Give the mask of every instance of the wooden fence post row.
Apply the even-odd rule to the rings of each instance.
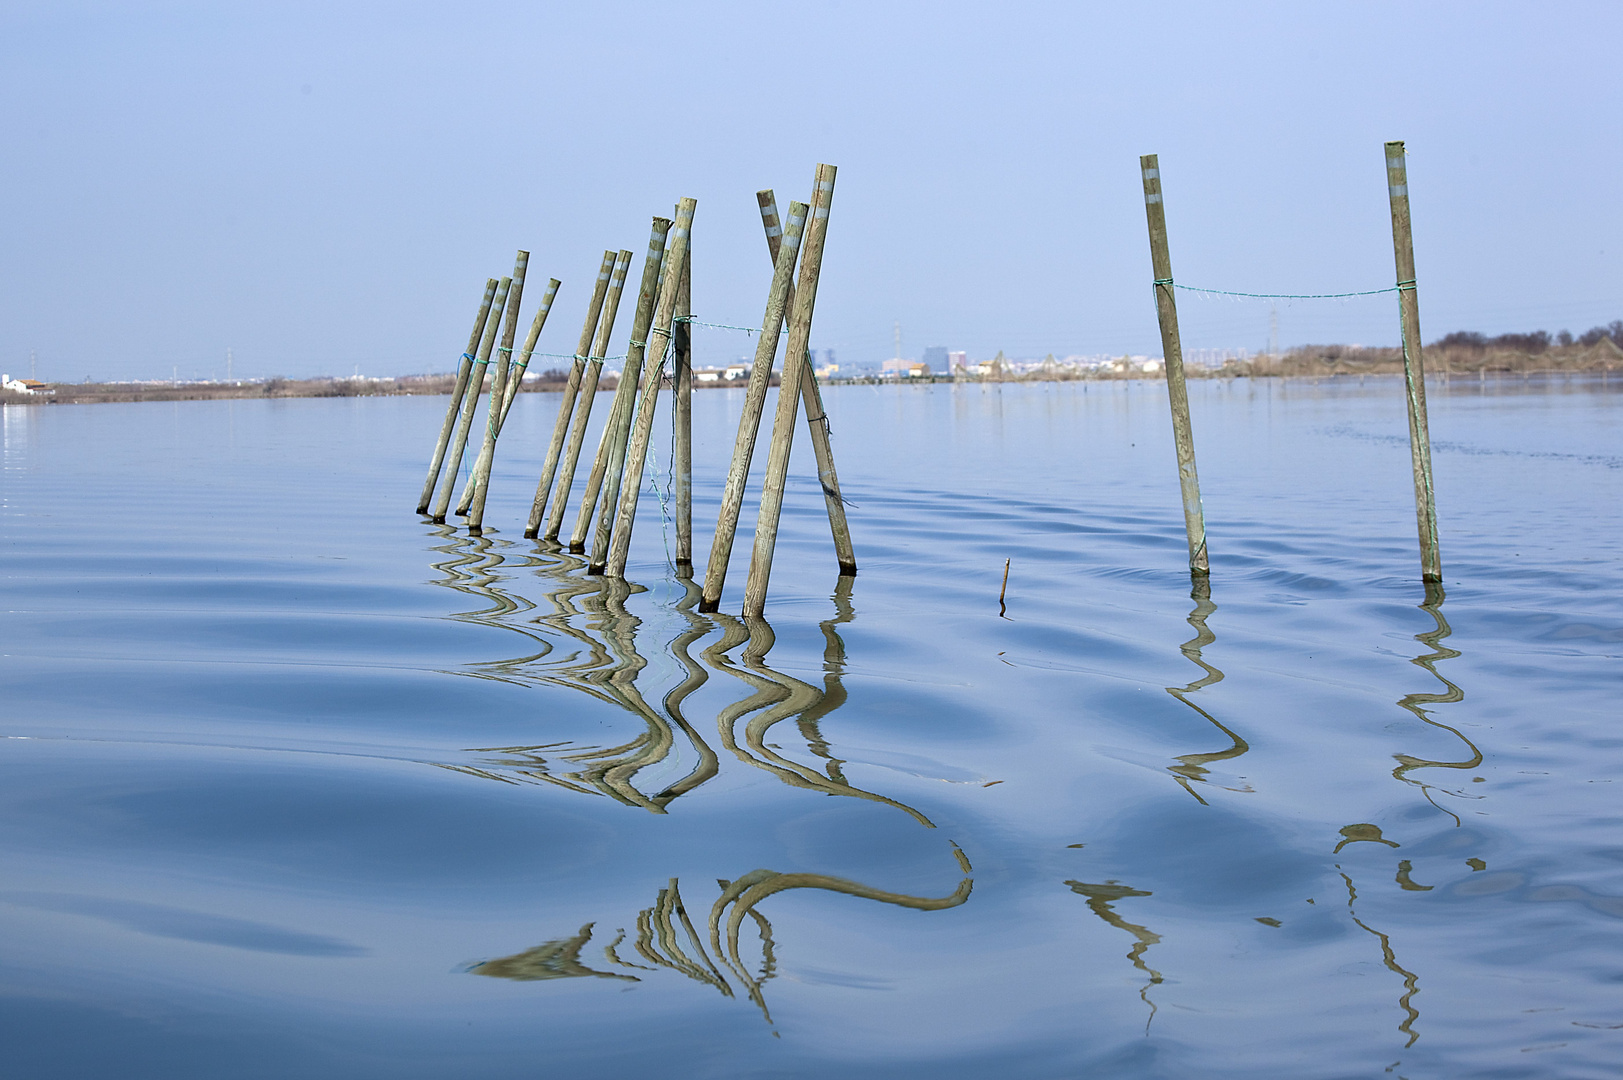
[[[666,245],[673,222],[670,218],[654,217],[626,356],[611,405],[611,411],[600,437],[600,441],[568,546],[572,553],[585,552],[587,534],[601,493],[605,505],[612,505],[617,497],[631,424],[630,407],[635,397],[639,375],[645,361],[646,341],[666,257]]]
[[[555,427],[524,533],[525,538],[535,538],[550,495],[560,456],[569,428],[570,420],[601,307],[608,289],[617,257],[615,250],[605,250],[594,291],[590,302],[555,423]]]
[[[780,520],[801,383],[806,365],[809,339],[836,176],[835,166],[819,163],[816,172],[812,203],[801,252],[798,284],[791,315],[772,435],[743,607],[744,618],[760,617],[763,613]]]
[[[498,284],[498,279],[488,279],[479,311],[467,346],[460,359],[449,405],[431,461],[417,509],[418,514],[425,514],[430,506],[473,364],[475,353],[486,324]]]
[[[1429,585],[1442,582],[1442,574],[1428,420],[1404,142],[1386,142],[1385,153],[1399,309],[1414,492],[1423,581]],[[1192,574],[1198,579],[1209,575],[1209,559],[1189,413],[1189,408],[1166,227],[1163,193],[1157,155],[1143,155],[1140,160],[1148,223],[1158,317],[1160,325]]]
[[[692,367],[691,230],[697,201],[684,197],[671,218],[654,217],[624,365],[567,547],[583,553],[591,536],[587,572],[624,578],[668,350],[672,358],[673,477],[676,531],[675,573],[684,580],[692,578]],[[763,608],[799,404],[804,402],[842,578],[857,572],[819,391],[807,349],[835,176],[834,166],[818,165],[811,204],[791,203],[787,226],[779,224],[774,194],[768,189],[757,196],[774,271],[703,591],[688,586],[705,610],[717,610],[779,343],[788,338],[745,602],[745,615],[758,616]],[[481,535],[496,446],[561,284],[552,278],[518,357],[513,356],[528,256],[521,250],[512,277],[488,281],[425,481],[420,510],[443,524],[451,502],[494,348],[496,354],[484,436],[457,506],[473,536]],[[557,545],[632,253],[605,251],[526,525],[525,537]]]

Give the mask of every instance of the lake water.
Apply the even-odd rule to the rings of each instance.
[[[1190,388],[1213,567],[1209,597],[1192,598],[1164,387],[1150,383],[835,388],[826,396],[861,572],[840,581],[804,435],[799,439],[765,629],[699,613],[667,564],[659,501],[646,485],[625,589],[519,538],[558,395],[520,397],[502,442],[483,540],[425,524],[412,513],[444,398],[341,399],[5,408],[3,633],[0,655],[0,1038],[7,1075],[22,1077],[1384,1077],[1612,1077],[1623,1067],[1623,424],[1618,382],[1433,381],[1432,422],[1446,594],[1422,589],[1399,382],[1198,382]],[[695,395],[697,550],[706,552],[742,392]],[[738,612],[749,543],[745,518],[723,609]]]

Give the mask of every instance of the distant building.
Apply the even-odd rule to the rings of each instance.
[[[693,375],[696,381],[702,383],[719,382],[723,376],[723,370],[716,368],[694,369]]]
[[[821,379],[828,379],[833,377],[839,372],[839,365],[834,363],[830,363],[822,367],[815,369],[816,376]]]
[[[898,358],[886,359],[881,366],[881,375],[899,375],[907,373],[914,363],[914,361]]]
[[[930,367],[927,363],[911,363],[904,373],[906,377],[915,378],[928,378],[932,375],[932,371]]]
[[[7,374],[0,374],[0,388],[8,392],[23,394],[48,394],[52,392],[47,384],[31,379],[13,379]]]
[[[723,373],[723,378],[727,381],[732,381],[747,378],[750,372],[750,365],[745,363],[735,363],[727,367]]]
[[[922,359],[923,365],[930,371],[950,371],[949,362],[949,351],[943,346],[927,347],[923,352]]]

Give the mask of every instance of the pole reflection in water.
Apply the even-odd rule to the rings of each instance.
[[[1218,609],[1211,600],[1209,579],[1201,578],[1194,581],[1191,596],[1196,605],[1186,620],[1196,632],[1196,636],[1179,647],[1183,655],[1205,671],[1205,675],[1183,687],[1166,687],[1166,692],[1193,710],[1231,740],[1231,746],[1215,752],[1180,755],[1178,765],[1169,767],[1177,782],[1191,795],[1203,804],[1207,801],[1193,788],[1192,783],[1206,783],[1209,770],[1206,766],[1213,762],[1239,757],[1250,750],[1247,742],[1187,696],[1205,687],[1216,684],[1224,679],[1225,674],[1203,658],[1202,649],[1216,642],[1215,634],[1208,628],[1207,618]],[[1238,792],[1251,792],[1249,784],[1225,789]]]
[[[655,966],[650,967],[623,959],[619,950],[627,932],[619,930],[615,939],[602,947],[606,962],[622,969],[654,972],[663,967],[714,989],[729,998],[736,996],[728,975],[733,976],[770,1024],[771,1017],[762,988],[777,973],[771,922],[756,907],[775,893],[796,889],[816,889],[921,911],[943,910],[966,903],[972,889],[971,866],[961,851],[953,850],[964,877],[953,891],[944,897],[921,897],[888,891],[829,875],[754,870],[735,881],[717,880],[720,893],[710,910],[708,950],[682,902],[676,877],[658,891],[653,905],[640,911],[635,919],[636,935],[632,942],[635,952]],[[470,973],[519,981],[582,977],[643,981],[640,976],[592,968],[580,959],[580,951],[590,941],[595,924],[586,924],[572,937],[550,941],[515,955],[476,963],[466,968]],[[745,918],[753,920],[761,942],[761,958],[754,975],[743,954],[739,935]]]
[[[818,723],[845,703],[845,646],[836,626],[854,620],[850,577],[840,578],[833,595],[835,615],[819,624],[825,640],[822,688],[773,669],[765,662],[776,638],[767,621],[699,613],[700,590],[691,581],[678,580],[685,593],[671,608],[683,620],[680,632],[660,644],[679,664],[683,677],[652,706],[636,683],[649,665],[637,642],[645,623],[626,608],[627,597],[646,590],[617,578],[586,575],[586,562],[562,552],[520,557],[548,586],[540,606],[497,587],[505,542],[492,537],[460,538],[446,528],[438,584],[487,600],[490,606],[450,617],[517,632],[538,645],[517,657],[472,665],[463,673],[523,685],[546,684],[571,688],[618,707],[640,720],[644,730],[617,746],[582,746],[570,740],[535,745],[477,748],[469,752],[485,756],[477,764],[436,762],[432,764],[471,776],[508,783],[550,783],[581,794],[601,795],[663,815],[675,800],[720,774],[720,759],[685,715],[686,702],[717,671],[741,682],[749,693],[717,712],[719,742],[741,762],[767,772],[793,788],[872,801],[901,811],[927,829],[935,825],[912,806],[850,784]],[[814,889],[927,912],[965,904],[972,890],[971,862],[954,843],[951,850],[962,877],[956,888],[941,897],[915,896],[829,875],[756,869],[734,880],[718,880],[720,891],[710,910],[707,942],[690,919],[674,877],[638,915],[631,946],[647,965],[624,958],[625,930],[601,948],[607,966],[595,967],[582,958],[596,924],[514,955],[473,964],[471,973],[522,981],[585,977],[640,981],[631,971],[672,970],[733,998],[735,981],[771,1022],[762,987],[777,971],[771,924],[757,906],[783,890]],[[693,762],[685,776],[649,795],[635,784],[639,773],[676,756],[680,745]],[[775,727],[791,719],[818,768],[794,758],[769,739]],[[739,936],[746,918],[755,922],[762,944],[759,964],[747,962]],[[533,611],[540,613],[524,622],[508,621]],[[728,654],[743,645],[739,660]]]
[[[1439,790],[1459,798],[1471,798],[1466,793],[1436,787],[1408,774],[1421,768],[1475,769],[1484,761],[1480,749],[1458,729],[1433,719],[1425,706],[1463,701],[1464,691],[1436,670],[1437,661],[1460,657],[1461,653],[1441,643],[1453,633],[1441,609],[1446,596],[1440,583],[1427,583],[1421,608],[1433,618],[1435,628],[1415,635],[1415,639],[1432,650],[1409,661],[1434,676],[1445,688],[1441,693],[1410,693],[1396,703],[1429,726],[1452,733],[1471,752],[1464,760],[1448,761],[1426,759],[1403,753],[1393,755],[1399,764],[1392,774],[1396,779],[1417,786],[1431,805],[1453,819],[1456,828],[1463,825],[1459,816],[1436,802],[1433,792]],[[1337,865],[1348,892],[1348,912],[1354,923],[1379,941],[1384,966],[1402,978],[1404,990],[1397,1002],[1404,1016],[1397,1029],[1408,1037],[1405,1048],[1413,1045],[1420,1037],[1413,1027],[1421,1014],[1412,1002],[1418,992],[1418,975],[1399,965],[1390,937],[1365,923],[1355,914],[1356,888],[1351,876]],[[1396,849],[1401,845],[1383,836],[1381,828],[1371,823],[1357,823],[1340,829],[1341,839],[1334,849],[1334,855],[1351,843],[1375,843]],[[1394,881],[1405,892],[1429,892],[1434,887],[1412,880],[1413,863],[1406,859],[1398,862]]]
[[[1419,1012],[1412,1004],[1412,1000],[1418,992],[1418,976],[1399,965],[1389,937],[1385,934],[1372,928],[1359,919],[1355,912],[1356,892],[1353,881],[1343,872],[1341,876],[1348,890],[1348,911],[1351,918],[1359,927],[1378,939],[1381,948],[1384,966],[1402,978],[1404,983],[1404,992],[1398,1002],[1406,1017],[1398,1024],[1398,1030],[1408,1036],[1405,1048],[1411,1047],[1420,1036],[1412,1027],[1419,1017]]]
[[[1078,881],[1065,882],[1073,891],[1086,898],[1088,908],[1109,925],[1132,935],[1137,940],[1127,955],[1134,967],[1146,974],[1149,980],[1140,988],[1140,997],[1151,1010],[1145,1028],[1146,1034],[1158,1008],[1148,995],[1149,987],[1163,982],[1163,974],[1147,965],[1144,957],[1150,946],[1161,942],[1160,936],[1141,925],[1128,922],[1112,907],[1113,902],[1132,897],[1147,897],[1153,895],[1150,891],[1138,890],[1109,880],[1100,884],[1091,884]]]
[[[1483,757],[1479,748],[1458,729],[1433,719],[1424,706],[1459,702],[1464,699],[1464,691],[1437,671],[1435,662],[1459,657],[1461,652],[1440,644],[1453,633],[1442,611],[1445,594],[1441,583],[1428,583],[1425,588],[1425,601],[1419,606],[1434,619],[1435,629],[1415,635],[1416,640],[1433,650],[1410,661],[1417,666],[1424,668],[1446,688],[1443,693],[1410,693],[1396,703],[1410,712],[1427,725],[1447,731],[1459,739],[1470,752],[1470,757],[1457,761],[1429,760],[1402,753],[1393,756],[1400,763],[1393,773],[1394,778],[1420,787],[1428,802],[1453,818],[1457,826],[1461,824],[1458,815],[1438,805],[1432,794],[1433,786],[1408,774],[1415,770],[1425,768],[1472,770],[1481,765]],[[1455,797],[1468,798],[1464,792],[1440,789]]]

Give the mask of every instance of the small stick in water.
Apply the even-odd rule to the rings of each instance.
[[[1000,616],[1006,615],[1005,597],[1010,567],[1011,559],[1006,559],[1005,568],[999,596],[1000,612]]]

